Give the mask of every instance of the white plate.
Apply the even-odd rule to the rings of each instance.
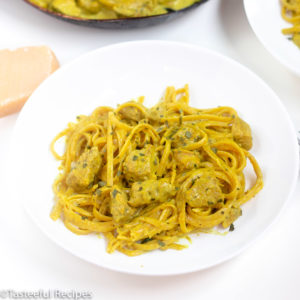
[[[266,84],[249,70],[237,63],[219,54],[191,45],[158,41],[144,41],[119,44],[102,48],[83,56],[58,70],[37,89],[26,104],[18,119],[12,141],[10,164],[13,202],[21,199],[28,213],[45,234],[62,247],[77,256],[102,267],[124,272],[147,275],[166,275],[186,273],[207,268],[229,259],[241,252],[272,223],[282,209],[295,186],[297,174],[298,158],[296,137],[286,111],[278,98]],[[114,105],[145,94],[147,105],[155,103],[159,98],[167,85],[182,86],[189,82],[191,91],[191,105],[201,108],[222,105],[234,106],[246,121],[250,123],[254,134],[254,147],[251,152],[257,157],[264,175],[265,186],[259,195],[243,206],[243,215],[235,223],[236,230],[225,236],[203,234],[192,238],[193,242],[188,249],[181,251],[156,251],[137,257],[128,257],[119,253],[107,254],[105,240],[92,235],[88,236],[77,236],[66,229],[61,221],[54,222],[48,217],[53,203],[52,183],[58,172],[58,164],[49,152],[49,144],[54,136],[79,114],[90,114],[95,107],[102,105]]]
[[[260,41],[271,54],[280,62],[296,74],[300,76],[300,51],[298,47],[284,35],[280,32],[284,28],[291,27],[291,24],[285,21],[281,16],[281,11],[280,0],[244,0],[244,6],[250,25]]]

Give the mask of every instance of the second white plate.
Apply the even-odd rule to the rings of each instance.
[[[244,6],[250,25],[260,41],[271,54],[281,63],[296,74],[300,76],[300,51],[298,47],[284,35],[280,32],[284,28],[291,27],[291,24],[287,23],[281,16],[281,11],[280,0],[244,0]]]

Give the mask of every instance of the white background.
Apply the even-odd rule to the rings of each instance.
[[[265,235],[237,258],[208,270],[186,275],[170,277],[141,277],[117,273],[103,269],[77,259],[54,244],[44,236],[22,209],[21,202],[13,203],[9,202],[9,192],[4,183],[6,172],[4,167],[9,147],[9,143],[17,115],[0,119],[0,225],[0,289],[30,290],[49,289],[88,291],[92,293],[95,299],[225,299],[296,299],[300,299],[300,184],[278,220]],[[264,79],[280,97],[290,114],[296,130],[300,129],[300,79],[280,65],[260,44],[249,26],[241,0],[211,0],[185,16],[166,24],[140,30],[104,30],[81,27],[63,22],[44,15],[19,0],[0,0],[0,48],[47,44],[54,50],[60,62],[64,64],[84,53],[102,46],[123,41],[147,39],[159,39],[189,42],[216,50],[244,64]],[[14,186],[18,189],[18,181]]]

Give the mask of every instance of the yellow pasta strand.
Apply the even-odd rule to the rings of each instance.
[[[282,29],[282,33],[285,35],[290,35],[290,39],[299,47],[300,47],[300,1],[298,0],[281,0],[281,7],[282,5],[281,14],[283,19],[291,24],[291,27]]]

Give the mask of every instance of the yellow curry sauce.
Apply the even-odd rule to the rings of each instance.
[[[170,10],[180,10],[202,0],[29,0],[30,2],[48,10],[61,13],[65,15],[87,19],[112,19],[149,16],[165,14]]]

